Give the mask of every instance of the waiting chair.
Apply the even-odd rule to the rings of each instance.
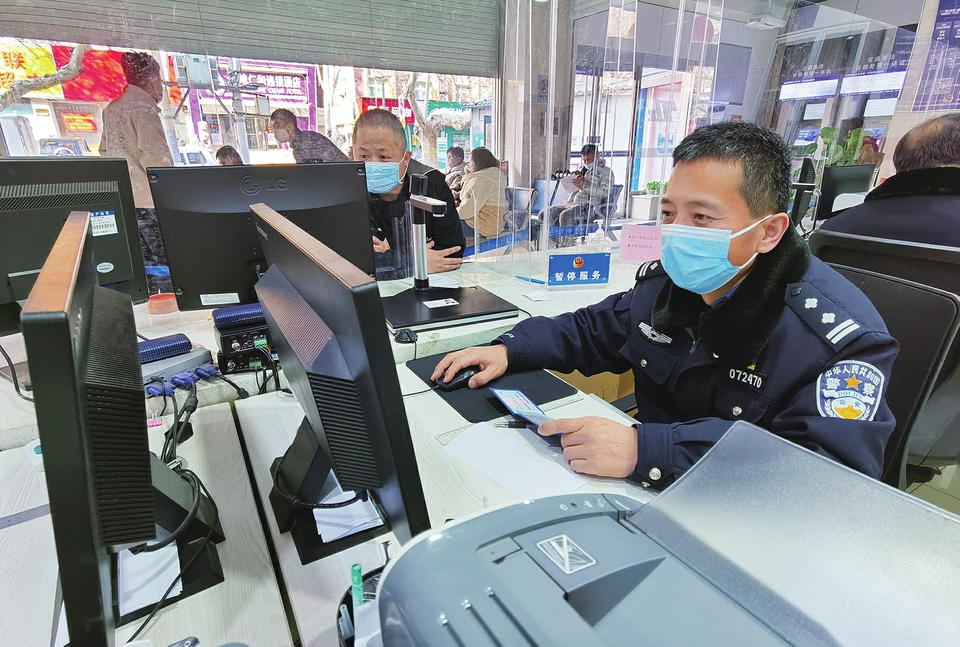
[[[934,391],[935,386],[945,371],[951,371],[957,362],[950,363],[949,357],[956,354],[960,321],[960,297],[940,289],[858,268],[834,264],[835,269],[860,289],[871,301],[885,322],[889,332],[901,346],[886,388],[886,401],[896,419],[896,426],[886,445],[881,479],[886,483],[901,488],[905,487],[905,449],[908,438],[914,429],[919,413]]]
[[[470,232],[474,237],[473,245],[468,246],[464,251],[464,256],[483,253],[496,249],[504,248],[502,254],[509,254],[516,246],[524,246],[529,249],[530,224],[532,217],[533,204],[538,193],[536,189],[520,187],[505,187],[505,196],[507,204],[507,211],[504,216],[504,229],[498,236],[490,237],[484,237],[474,232]]]
[[[620,197],[624,188],[622,184],[616,184],[612,186],[610,195],[608,196],[608,200],[594,209],[595,220],[603,220],[603,229],[608,237],[614,239],[610,229],[610,224],[613,217],[616,212]]]

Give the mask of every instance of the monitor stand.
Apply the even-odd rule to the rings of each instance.
[[[409,289],[393,296],[382,299],[384,312],[389,328],[393,331],[406,328],[417,332],[491,320],[504,319],[519,316],[519,309],[511,303],[478,286],[452,288],[429,288],[425,290]]]
[[[14,367],[16,374],[16,380],[23,391],[32,391],[32,385],[27,362],[14,363]],[[12,382],[14,381],[10,369],[5,360],[0,363],[0,376]]]

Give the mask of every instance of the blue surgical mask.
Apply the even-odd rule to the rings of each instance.
[[[701,295],[710,293],[722,287],[755,259],[758,253],[754,253],[748,261],[740,266],[734,266],[729,262],[728,255],[731,240],[749,231],[771,217],[769,215],[734,234],[732,231],[673,224],[661,226],[662,263],[664,269],[675,284],[684,289]]]
[[[399,170],[399,162],[374,162],[368,161],[364,163],[365,169],[367,188],[370,193],[379,194],[386,193],[395,188],[401,181]]]

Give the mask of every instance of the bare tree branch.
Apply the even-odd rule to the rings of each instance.
[[[18,101],[28,92],[47,89],[73,79],[77,77],[83,70],[82,63],[84,54],[90,50],[90,45],[80,43],[73,51],[69,62],[52,74],[28,79],[16,80],[12,88],[0,94],[0,111]]]

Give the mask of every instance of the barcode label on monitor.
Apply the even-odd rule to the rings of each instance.
[[[107,211],[96,211],[90,212],[91,230],[93,236],[100,236],[113,234],[117,234],[118,230],[115,213],[113,210]]]

